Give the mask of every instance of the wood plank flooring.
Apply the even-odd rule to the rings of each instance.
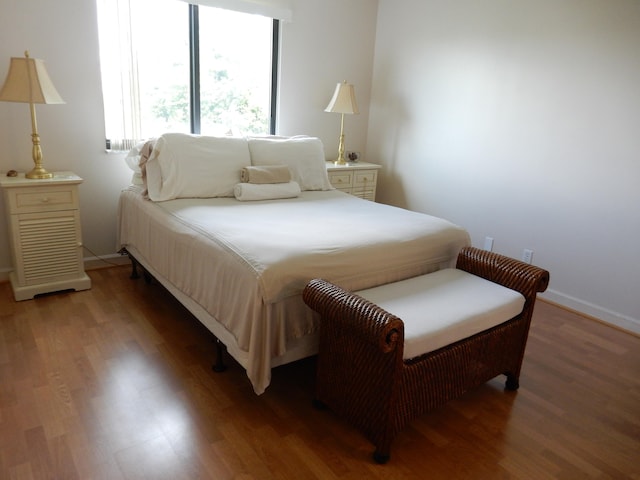
[[[255,396],[242,369],[232,361],[227,373],[213,373],[213,337],[157,284],[148,285],[142,280],[129,280],[129,267],[116,267],[89,271],[94,286],[88,291],[47,295],[30,301],[14,302],[8,283],[0,284],[0,479],[563,479],[640,479],[640,338],[540,301],[537,305],[518,392],[504,392],[502,378],[495,379],[464,397],[412,422],[394,442],[390,463],[380,466],[371,461],[372,444],[328,411],[317,411],[311,406],[314,366],[313,358],[274,369],[272,384],[263,396]]]

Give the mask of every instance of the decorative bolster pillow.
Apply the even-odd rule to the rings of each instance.
[[[293,181],[283,183],[261,184],[247,183],[240,183],[235,185],[234,190],[234,195],[237,200],[242,201],[268,200],[290,198],[296,197],[300,195],[301,191],[299,184]]]
[[[291,173],[287,165],[266,165],[262,166],[248,166],[241,169],[241,182],[245,183],[260,184],[268,184],[285,183],[291,181]]]

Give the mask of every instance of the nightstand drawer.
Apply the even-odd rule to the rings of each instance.
[[[34,187],[12,189],[8,195],[9,209],[12,214],[16,214],[47,211],[65,210],[77,208],[76,189],[72,185],[66,188]]]
[[[373,184],[367,187],[362,186],[353,188],[351,193],[355,196],[362,198],[369,199],[375,198],[375,187],[374,189]]]
[[[332,185],[336,189],[355,196],[369,200],[375,201],[378,171],[381,166],[374,164],[365,162],[349,163],[342,165],[337,165],[333,162],[327,162],[326,166],[329,179]]]
[[[372,185],[376,183],[377,175],[377,170],[366,170],[364,171],[359,171],[355,172],[354,186],[361,186]]]
[[[334,187],[339,189],[352,187],[353,182],[353,172],[342,172],[338,173],[329,173],[329,179],[331,183]]]

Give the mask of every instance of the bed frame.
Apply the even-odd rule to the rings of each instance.
[[[154,279],[168,289],[172,295],[176,297],[188,310],[189,308],[186,304],[187,298],[182,295],[178,290],[175,290],[170,286],[159,280],[149,271],[152,267],[147,267],[138,260],[124,247],[118,252],[122,255],[126,255],[130,260],[131,264],[131,270],[130,279],[140,279],[139,267],[142,271],[142,275],[146,283],[150,284]],[[211,332],[215,340],[215,360],[212,366],[212,370],[218,373],[226,371],[227,367],[225,360],[227,352],[227,347],[214,332]]]

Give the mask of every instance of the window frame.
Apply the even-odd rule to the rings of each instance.
[[[190,56],[190,129],[192,134],[201,134],[200,102],[200,54],[199,19],[199,5],[189,4],[189,34]],[[276,132],[277,92],[278,72],[280,29],[280,21],[273,17],[272,21],[271,56],[272,54],[271,70],[270,98],[269,119],[269,134],[274,135]]]
[[[189,91],[188,95],[189,101],[189,129],[191,134],[201,134],[200,70],[199,4],[188,2],[188,14],[189,76],[188,85]],[[272,26],[271,43],[271,69],[269,91],[269,109],[267,113],[268,134],[272,135],[276,134],[277,120],[278,80],[281,20],[271,17]],[[125,151],[145,139],[141,138],[116,138],[117,145],[114,147],[112,139],[107,131],[105,131],[105,144],[107,151]],[[138,136],[134,133],[133,137]]]

